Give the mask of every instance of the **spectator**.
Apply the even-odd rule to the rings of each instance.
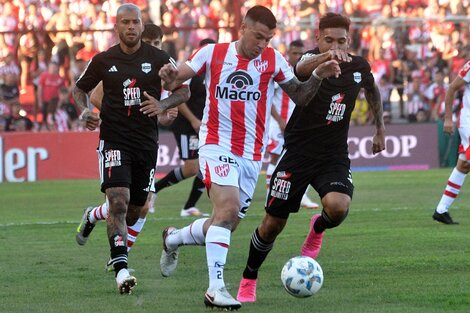
[[[40,46],[34,31],[29,31],[24,34],[20,36],[19,42],[18,53],[18,58],[20,65],[21,69],[20,84],[21,89],[20,93],[25,95],[28,82],[31,76],[31,69],[33,65],[37,64],[37,59],[38,51]]]
[[[32,130],[33,126],[33,124],[31,120],[26,116],[26,112],[19,103],[17,103],[12,106],[11,115],[7,118],[6,123],[6,131],[28,131]]]
[[[59,73],[59,65],[55,62],[51,62],[48,67],[48,71],[41,74],[39,78],[38,90],[37,91],[38,106],[42,113],[42,124],[40,129],[47,128],[47,116],[50,111],[49,104],[53,101],[58,98],[60,88],[65,85],[65,81],[63,77]]]

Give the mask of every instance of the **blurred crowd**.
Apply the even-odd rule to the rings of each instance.
[[[291,40],[302,39],[307,49],[315,47],[315,33],[320,15],[330,11],[344,14],[352,19],[350,53],[364,56],[370,61],[373,73],[382,93],[386,122],[407,122],[419,122],[436,121],[442,117],[444,96],[448,85],[464,62],[470,58],[470,0],[266,0],[262,1],[196,0],[130,0],[142,9],[143,23],[154,23],[161,26],[164,32],[163,49],[179,62],[185,61],[202,38],[212,38],[219,42],[228,42],[237,38],[238,24],[248,8],[258,3],[270,7],[279,21],[279,27],[271,45],[284,53]],[[91,57],[117,43],[113,28],[116,10],[122,0],[0,0],[0,131],[50,131],[82,130],[70,92],[71,88]],[[362,94],[358,99],[352,121],[358,125],[369,124],[370,118],[366,101]],[[454,101],[457,112],[461,99],[461,95]],[[32,99],[31,103],[23,103],[22,99]]]

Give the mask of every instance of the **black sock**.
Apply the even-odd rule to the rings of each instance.
[[[170,172],[164,177],[155,183],[155,189],[157,193],[161,190],[174,184],[176,184],[184,179],[183,174],[182,176],[182,171],[181,167],[177,167],[179,168],[176,168]]]
[[[183,208],[185,210],[195,206],[197,201],[198,201],[201,196],[202,192],[205,190],[205,186],[202,180],[199,176],[196,176],[193,181],[192,187],[188,198],[186,203]]]
[[[127,247],[124,240],[122,235],[116,234],[109,238],[111,256],[111,260],[109,263],[113,264],[114,271],[116,276],[119,271],[124,268],[128,268],[128,258]]]
[[[257,279],[259,269],[264,261],[271,250],[273,246],[274,242],[268,243],[261,239],[258,232],[257,228],[252,235],[250,243],[249,255],[248,257],[247,264],[243,273],[243,278],[252,279]]]

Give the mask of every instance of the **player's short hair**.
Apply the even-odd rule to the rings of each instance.
[[[137,5],[130,3],[125,3],[118,7],[116,15],[118,15],[125,11],[133,11],[137,13],[139,18],[141,19],[141,11]]]
[[[289,45],[289,47],[293,47],[304,48],[304,44],[303,44],[302,40],[298,39],[297,40],[293,40]]]
[[[217,42],[216,41],[210,38],[204,38],[206,39],[202,39],[199,43],[199,47],[202,47],[208,44],[212,44]]]
[[[343,28],[347,31],[349,32],[350,23],[351,23],[349,18],[340,14],[329,12],[324,15],[320,18],[319,25],[319,30],[323,30],[327,28]]]
[[[144,25],[144,29],[141,36],[142,36],[142,38],[154,39],[161,38],[163,37],[163,33],[162,29],[158,26],[154,24],[150,23],[148,23]]]
[[[250,20],[254,22],[258,22],[262,24],[267,26],[270,29],[275,29],[277,24],[277,21],[273,13],[269,9],[265,7],[260,5],[256,5],[249,9],[246,14],[245,19]]]

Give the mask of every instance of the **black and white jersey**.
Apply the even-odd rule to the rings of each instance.
[[[306,107],[296,106],[285,130],[285,147],[296,151],[301,154],[318,158],[327,157],[333,155],[343,155],[348,153],[347,139],[351,114],[355,106],[356,99],[361,88],[371,90],[374,86],[374,80],[369,63],[364,58],[357,56],[352,56],[352,62],[344,62],[340,64],[341,74],[338,78],[328,78],[323,80],[317,93],[313,99]],[[316,49],[305,53],[318,54],[320,50]]]
[[[200,120],[202,119],[206,98],[206,93],[204,81],[204,77],[194,76],[191,80],[189,86],[191,95],[186,103],[190,111]],[[178,114],[177,118],[173,122],[169,128],[174,132],[180,134],[190,134],[195,133],[195,131],[188,120],[181,114]]]
[[[77,87],[86,92],[90,91],[102,80],[104,95],[102,102],[100,117],[102,121],[100,128],[100,139],[116,143],[132,149],[155,150],[158,143],[158,135],[157,118],[151,118],[140,112],[140,103],[148,99],[144,96],[144,91],[159,100],[161,92],[161,80],[158,73],[162,66],[170,62],[170,56],[165,52],[143,42],[140,48],[134,53],[130,55],[123,52],[118,44],[92,58],[85,71],[76,82]]]

